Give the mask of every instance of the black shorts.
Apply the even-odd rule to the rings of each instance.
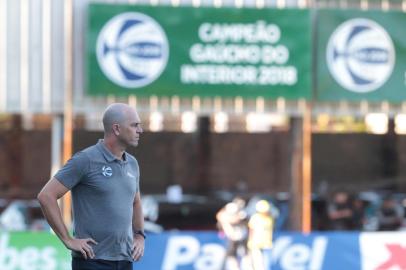
[[[72,270],[132,270],[133,268],[133,263],[129,261],[121,260],[123,261],[113,261],[96,259],[96,260],[91,259],[73,258],[72,259]]]

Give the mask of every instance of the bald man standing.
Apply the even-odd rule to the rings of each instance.
[[[136,159],[125,151],[129,147],[138,145],[140,135],[143,131],[141,127],[140,119],[135,109],[125,104],[116,103],[107,107],[103,115],[104,137],[98,143],[75,154],[47,183],[38,195],[38,199],[45,217],[52,228],[66,247],[72,251],[72,270],[131,270],[133,261],[137,261],[143,256],[145,235],[143,229],[143,217],[139,185],[139,167]],[[73,238],[69,234],[56,201],[71,189],[74,227]]]

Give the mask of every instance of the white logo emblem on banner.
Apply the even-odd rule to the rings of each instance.
[[[166,66],[169,52],[168,42],[165,33],[158,23],[150,17],[140,13],[132,12],[127,12],[114,17],[107,22],[102,29],[98,37],[96,47],[97,59],[100,67],[103,72],[111,81],[120,86],[127,88],[137,88],[145,86],[151,83],[158,78]]]
[[[334,31],[329,40],[327,47],[327,62],[330,73],[339,85],[350,91],[361,93],[371,92],[376,90],[384,84],[391,75],[395,61],[395,50],[391,39],[387,32],[380,25],[373,21],[368,19],[352,19],[343,23]]]

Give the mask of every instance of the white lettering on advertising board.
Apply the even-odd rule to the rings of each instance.
[[[219,270],[223,264],[225,254],[225,250],[222,245],[215,243],[211,243],[201,244],[196,237],[190,236],[171,236],[168,240],[161,270],[176,270],[180,267],[189,266],[193,266],[193,270]],[[315,237],[310,244],[302,243],[295,243],[293,237],[288,236],[284,236],[279,238],[275,241],[274,248],[271,253],[273,265],[280,265],[277,269],[288,270],[323,270],[323,263],[328,242],[328,238],[321,236]]]

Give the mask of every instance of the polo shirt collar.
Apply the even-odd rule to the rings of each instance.
[[[104,144],[104,139],[99,139],[97,146],[102,153],[107,162],[112,162],[116,160],[126,163],[128,162],[128,156],[126,152],[123,153],[123,160],[118,159],[115,155],[113,155],[110,151]]]

